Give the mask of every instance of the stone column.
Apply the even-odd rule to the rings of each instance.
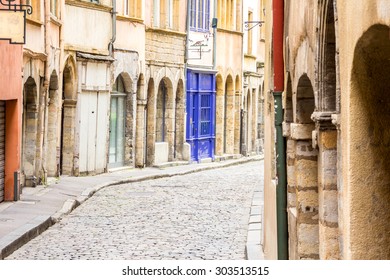
[[[62,137],[62,148],[61,146],[62,154],[62,160],[61,173],[65,175],[78,175],[74,173],[74,153],[75,131],[75,124],[76,108],[77,100],[69,99],[65,99],[63,105],[64,109],[63,110],[63,116]]]
[[[138,99],[137,102],[136,123],[137,121],[136,127],[136,131],[135,152],[135,166],[139,168],[141,168],[145,166],[145,152],[146,138],[145,140],[146,131],[145,112],[146,108],[147,100],[143,99]]]
[[[319,253],[320,259],[339,259],[338,222],[338,203],[337,180],[337,132],[336,128],[331,121],[331,113],[323,112],[318,112],[311,115],[316,122],[317,143],[319,152],[318,159],[318,175],[319,197]]]
[[[235,120],[234,139],[234,154],[239,154],[240,152],[240,134],[241,126],[240,128],[241,106],[240,107],[241,99],[241,93],[240,91],[236,91],[235,94]]]
[[[314,123],[310,124],[303,124],[291,123],[290,127],[291,133],[291,139],[295,141],[295,155],[293,171],[296,175],[289,174],[295,177],[295,181],[289,183],[296,184],[296,228],[296,241],[296,259],[319,259],[319,243],[318,206],[318,184],[317,149],[312,148],[312,132],[314,129]],[[294,146],[294,142],[290,142],[289,149],[290,155]]]

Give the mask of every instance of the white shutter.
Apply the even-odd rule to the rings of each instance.
[[[4,185],[5,175],[4,171],[5,165],[5,101],[0,101],[0,202],[4,200]]]

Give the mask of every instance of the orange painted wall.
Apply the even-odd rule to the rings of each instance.
[[[14,200],[14,172],[19,170],[20,164],[21,122],[22,94],[22,45],[12,45],[7,41],[0,41],[0,100],[6,100],[6,106],[5,153],[5,200]]]

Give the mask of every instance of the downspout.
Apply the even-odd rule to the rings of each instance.
[[[113,53],[114,46],[113,45],[116,40],[116,13],[117,15],[116,6],[116,0],[113,0],[112,3],[112,10],[111,14],[112,18],[112,37],[109,43],[108,49],[109,51],[109,56],[112,57]]]
[[[50,64],[52,60],[52,53],[50,45],[50,26],[49,28],[50,20],[50,2],[44,0],[44,7],[45,11],[44,16],[45,17],[44,22],[44,32],[45,52],[47,56],[46,58],[44,79],[43,88],[42,104],[43,108],[43,118],[41,127],[42,145],[41,161],[42,163],[43,176],[42,180],[45,185],[47,180],[46,158],[47,150],[46,152],[47,146],[47,132],[48,120],[47,119],[48,113],[49,89],[50,85]]]
[[[287,215],[287,191],[286,168],[285,145],[282,128],[283,116],[282,99],[282,95],[284,88],[284,71],[283,50],[284,42],[283,38],[284,22],[284,0],[273,0],[273,46],[274,86],[273,95],[274,99],[276,140],[276,154],[277,182],[276,197],[277,219],[277,236],[278,258],[280,260],[288,260],[288,238]]]

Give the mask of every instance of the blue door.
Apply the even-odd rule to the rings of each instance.
[[[215,74],[211,73],[201,73],[188,70],[187,75],[187,126],[186,130],[187,140],[191,147],[191,161],[199,161],[205,158],[210,158],[214,159],[215,131]]]

